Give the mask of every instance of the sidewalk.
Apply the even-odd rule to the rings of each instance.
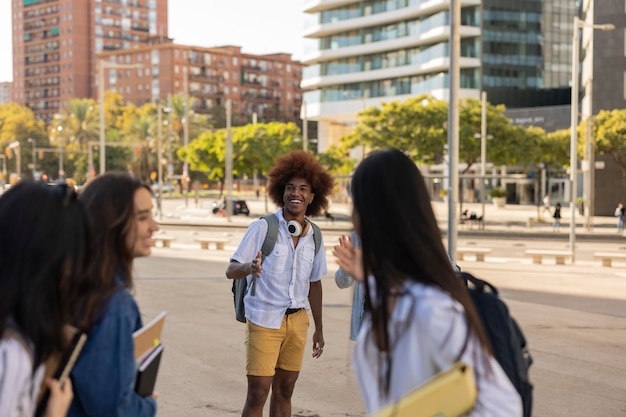
[[[508,205],[503,208],[498,208],[487,202],[484,206],[484,230],[477,225],[457,224],[457,231],[460,236],[475,236],[513,238],[517,237],[565,239],[569,236],[570,218],[570,211],[567,206],[561,211],[562,216],[560,229],[557,234],[553,228],[553,218],[546,213],[542,213],[542,207],[531,205]],[[210,226],[217,227],[245,227],[253,220],[260,216],[275,211],[275,206],[271,203],[265,204],[264,199],[251,198],[246,200],[251,212],[250,216],[236,215],[229,219],[213,215],[211,203],[212,199],[199,199],[197,207],[194,200],[190,198],[186,208],[182,199],[165,199],[163,203],[164,213],[162,219],[157,216],[157,220],[164,226],[171,225],[186,225],[202,227]],[[575,233],[577,237],[583,240],[616,241],[626,241],[625,235],[616,233],[616,217],[598,216],[593,217],[593,228],[588,229],[583,225],[584,217],[577,212]],[[333,203],[330,210],[334,218],[334,222],[322,216],[313,219],[322,229],[343,232],[352,230],[350,205],[343,203]],[[447,233],[448,223],[448,205],[441,201],[432,201],[432,207],[443,234]],[[464,203],[462,209],[481,217],[483,208],[480,203]],[[457,215],[460,219],[460,211],[457,207]]]

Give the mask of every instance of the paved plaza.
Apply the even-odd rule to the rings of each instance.
[[[487,222],[484,237],[477,231],[460,229],[459,244],[489,247],[495,251],[481,263],[471,257],[458,263],[463,269],[496,284],[526,334],[535,362],[531,369],[531,377],[535,385],[535,417],[584,416],[623,416],[626,411],[626,360],[623,353],[626,342],[626,263],[616,263],[609,269],[590,256],[596,250],[617,251],[626,249],[625,237],[616,234],[611,218],[598,219],[593,233],[577,228],[580,238],[577,243],[578,256],[575,264],[556,265],[553,261],[539,266],[520,254],[521,249],[533,247],[565,247],[567,243],[567,218],[563,219],[562,238],[554,236],[550,227],[541,225],[528,228],[522,220],[532,215],[531,208],[511,206],[499,211],[486,207],[491,223]],[[159,394],[159,416],[240,416],[246,392],[243,337],[245,327],[234,319],[230,280],[225,278],[224,271],[247,223],[259,214],[251,203],[252,218],[233,217],[231,230],[206,226],[228,222],[202,213],[203,207],[185,207],[180,200],[164,203],[164,214],[171,210],[172,215],[163,219],[162,228],[177,237],[170,248],[155,247],[153,256],[136,261],[136,295],[145,321],[165,309],[168,313],[163,339],[165,351],[157,387]],[[319,219],[325,238],[329,274],[323,278],[324,298],[324,332],[326,347],[321,359],[312,359],[308,345],[303,369],[293,397],[293,417],[337,417],[366,416],[351,369],[352,342],[348,339],[352,291],[338,289],[332,280],[336,265],[331,254],[332,242],[349,228],[347,205],[344,212],[338,210],[336,223]],[[218,234],[232,239],[223,250],[202,250],[193,240],[197,234]],[[440,221],[447,208],[440,203],[434,208]],[[198,224],[198,230],[174,227],[180,223]]]

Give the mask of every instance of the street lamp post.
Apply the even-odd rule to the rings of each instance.
[[[583,21],[575,15],[574,22],[572,48],[572,77],[571,100],[571,129],[570,152],[570,218],[569,241],[569,247],[572,254],[571,258],[573,263],[575,263],[575,249],[576,233],[575,228],[577,185],[577,136],[578,114],[579,84],[578,74],[579,60],[579,47],[580,39],[579,30],[583,28],[599,29],[605,31],[609,31],[615,28],[613,24],[590,24]]]
[[[190,98],[189,95],[189,83],[188,81],[189,73],[186,73],[183,78],[184,100],[184,111],[183,134],[183,142],[185,147],[187,147],[189,142],[189,118],[190,114],[189,103]],[[185,156],[183,164],[183,170],[182,174],[181,181],[184,181],[183,188],[185,207],[189,206],[188,205],[188,196],[189,174],[189,165],[188,160],[187,153],[186,151]]]
[[[231,126],[232,110],[232,104],[231,99],[226,99],[226,127],[227,131],[225,159],[225,174],[226,196],[226,209],[228,222],[231,222],[231,216],[233,204],[232,198],[233,184],[233,150]]]
[[[100,164],[100,174],[103,174],[106,170],[106,159],[105,136],[104,109],[104,96],[105,92],[104,83],[104,69],[132,69],[143,68],[143,64],[120,64],[100,59],[99,62],[99,74],[98,81],[99,93],[98,93],[100,104],[99,131]]]
[[[307,104],[305,100],[304,99],[302,103],[303,117],[303,149],[304,151],[308,151],[308,125],[307,108]]]
[[[15,142],[11,142],[8,146],[9,149],[18,149],[14,151],[16,155],[16,172],[17,178],[20,178],[21,174],[21,149],[20,142],[18,141],[13,141]]]
[[[36,171],[36,140],[32,138],[29,138],[27,139],[29,143],[32,143],[32,161],[33,165],[32,172],[33,179],[35,179]]]
[[[163,177],[162,162],[162,114],[163,110],[162,105],[160,100],[158,100],[157,107],[157,141],[157,176],[158,190],[157,203],[158,207],[162,207],[162,202],[163,187],[162,181]],[[162,208],[159,211],[159,218],[162,219]]]
[[[486,107],[487,99],[487,95],[484,90],[481,94],[481,99],[482,103],[481,108],[481,185],[480,189],[481,197],[481,204],[482,208],[481,213],[482,218],[481,225],[484,230],[485,218],[485,186],[486,164],[486,157],[487,123],[487,105]]]
[[[3,187],[6,183],[7,165],[6,155],[0,155],[0,160],[1,158],[3,162],[2,169],[2,179],[0,182],[0,183]]]
[[[58,171],[59,179],[63,180],[64,174],[64,159],[62,142],[63,140],[61,133],[63,129],[62,125],[57,126],[59,145],[58,143],[59,152]]]
[[[456,258],[457,228],[456,202],[458,201],[459,181],[458,167],[459,155],[459,105],[458,101],[460,86],[460,21],[461,13],[460,0],[450,0],[450,31],[449,42],[450,48],[449,71],[449,98],[448,121],[448,208],[448,229],[447,231],[448,253],[453,262]]]

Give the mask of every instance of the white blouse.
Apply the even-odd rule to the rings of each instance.
[[[462,305],[454,300],[445,291],[418,283],[409,283],[405,289],[411,293],[398,298],[389,325],[392,358],[389,396],[384,396],[379,383],[379,365],[385,366],[385,362],[374,343],[370,317],[364,320],[355,348],[353,364],[362,396],[365,401],[368,414],[372,414],[388,404],[396,401],[438,373],[450,367],[455,361],[460,360],[472,366],[478,391],[476,404],[468,415],[472,417],[519,417],[523,415],[521,398],[496,360],[484,353],[476,336],[471,334],[463,355],[459,358],[467,333],[466,319]]]
[[[33,365],[30,353],[26,351],[23,345],[13,338],[4,338],[0,340],[0,416],[5,417],[30,417],[35,413],[36,402],[37,398],[44,374],[44,365],[40,365],[33,375]]]

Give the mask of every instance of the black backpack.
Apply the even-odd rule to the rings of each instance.
[[[251,294],[254,295],[255,279],[248,287],[247,282],[247,278],[233,280],[232,289],[236,320],[246,324],[244,298],[250,287]],[[278,232],[278,219],[275,214],[272,214],[260,217],[268,223],[268,230],[261,249],[263,261],[272,252],[277,240]],[[315,247],[315,255],[318,254],[321,244],[321,232],[318,226],[312,222],[309,222],[313,228]]]
[[[492,347],[496,359],[522,398],[524,417],[530,417],[532,412],[532,404],[533,386],[529,378],[529,368],[533,362],[523,332],[515,320],[510,314],[507,305],[498,297],[498,290],[491,284],[462,271],[460,275],[468,287],[471,298],[480,317]]]

